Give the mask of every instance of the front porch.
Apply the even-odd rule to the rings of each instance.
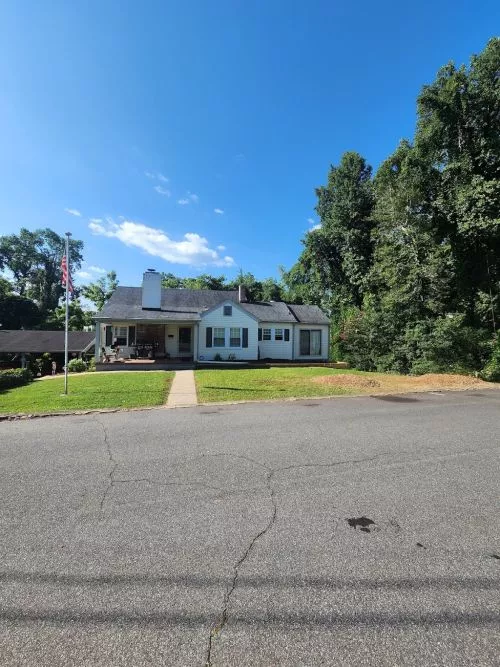
[[[175,364],[177,369],[179,363],[191,365],[195,358],[195,351],[197,347],[198,327],[197,323],[183,321],[156,324],[144,323],[117,322],[101,323],[96,329],[96,365],[99,365],[99,370],[105,370],[104,366],[120,364],[145,364],[149,369],[153,361],[156,368],[160,364],[166,365]]]

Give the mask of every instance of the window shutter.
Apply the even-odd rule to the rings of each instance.
[[[290,331],[287,327],[285,330],[284,328],[284,339],[285,341],[289,341],[290,339]]]
[[[248,328],[243,328],[242,331],[242,348],[248,348]]]
[[[262,328],[258,328],[258,341],[262,341]]]
[[[128,331],[128,345],[131,346],[135,346],[136,342],[136,327],[134,326],[129,326]]]
[[[106,346],[110,346],[112,343],[112,326],[106,326],[105,344]]]
[[[206,346],[207,348],[211,348],[212,346],[212,327],[207,327],[206,330]]]

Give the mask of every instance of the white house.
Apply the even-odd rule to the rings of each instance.
[[[329,344],[329,319],[317,306],[287,304],[283,302],[248,302],[246,289],[241,285],[238,291],[167,289],[161,287],[161,274],[149,269],[144,273],[142,287],[118,287],[96,317],[96,361],[101,356],[103,346],[107,352],[113,343],[119,347],[121,358],[180,359],[184,361],[236,360],[245,361],[261,359],[311,361],[327,360]]]

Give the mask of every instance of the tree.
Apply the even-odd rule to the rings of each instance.
[[[19,329],[23,328],[27,329],[35,327],[42,321],[42,314],[35,302],[25,297],[13,294],[0,297],[0,324],[3,329]]]
[[[78,299],[74,299],[69,303],[68,312],[68,329],[72,331],[82,331],[85,326],[94,326],[93,313],[88,311],[84,311]],[[41,328],[48,330],[63,330],[65,327],[65,304],[58,307],[47,316]]]
[[[12,294],[13,291],[11,282],[5,278],[0,276],[0,298],[8,295]]]
[[[11,235],[0,237],[0,267],[9,269],[13,275],[14,289],[21,296],[26,296],[36,301],[40,310],[44,314],[56,308],[64,292],[61,282],[61,259],[65,252],[66,239],[49,228],[36,230],[32,232],[25,228],[21,228],[19,235]],[[83,241],[70,239],[70,269],[73,272],[81,267],[82,258]]]
[[[94,303],[98,311],[102,309],[104,305],[118,286],[118,281],[116,272],[113,270],[107,273],[105,277],[104,276],[100,278],[95,282],[81,288],[81,295]]]

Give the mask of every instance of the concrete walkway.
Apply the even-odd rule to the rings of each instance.
[[[169,394],[167,403],[167,407],[176,407],[197,405],[198,404],[194,374],[193,370],[179,370],[181,371],[176,371]]]

